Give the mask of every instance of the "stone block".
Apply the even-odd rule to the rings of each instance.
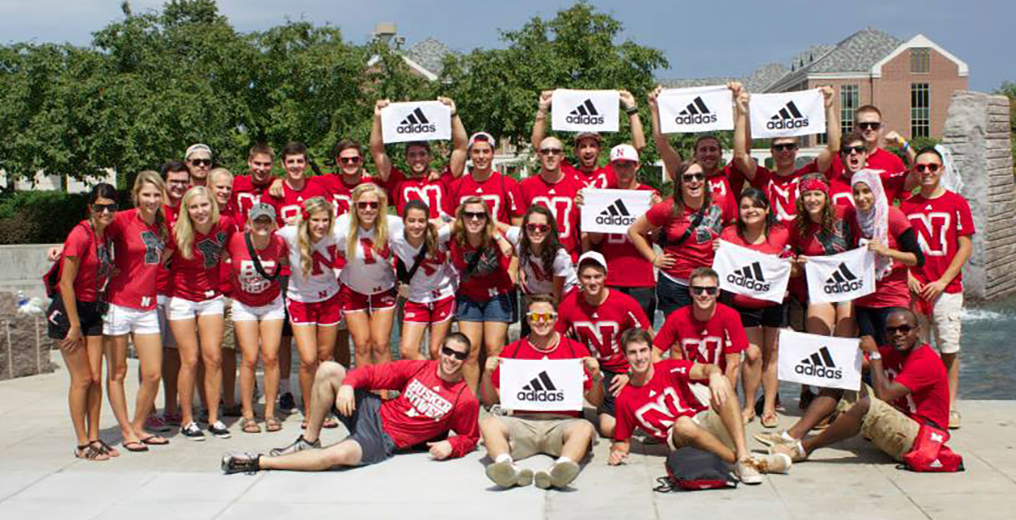
[[[52,343],[46,336],[46,318],[40,314],[26,314],[18,312],[17,295],[7,292],[0,292],[0,380],[3,380],[51,372],[56,368],[50,361],[49,349]]]

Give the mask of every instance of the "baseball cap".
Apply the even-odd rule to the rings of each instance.
[[[249,212],[249,221],[254,222],[257,218],[268,216],[273,222],[276,218],[275,210],[273,206],[263,203],[258,203],[253,206]]]
[[[472,135],[469,139],[468,144],[468,148],[472,149],[471,148],[475,142],[479,141],[489,143],[492,148],[496,148],[496,141],[494,137],[490,134],[486,132],[477,132]]]
[[[621,144],[612,148],[610,154],[610,162],[621,161],[639,162],[638,154],[634,147],[628,144]]]
[[[186,160],[190,158],[194,153],[201,151],[207,152],[211,158],[213,154],[209,146],[204,144],[198,143],[199,144],[194,144],[187,148],[184,158]]]
[[[607,268],[607,263],[604,257],[601,253],[594,251],[588,251],[580,256],[578,264],[580,271],[584,263],[595,263],[602,267],[606,272]]]
[[[602,138],[598,132],[582,132],[575,135],[574,142],[577,144],[581,140],[586,138],[590,138],[594,139],[598,143],[602,143]]]

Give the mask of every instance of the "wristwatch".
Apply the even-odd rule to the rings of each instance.
[[[638,112],[638,108],[637,106],[625,109],[626,114],[628,115],[632,115],[637,113]]]
[[[876,351],[869,354],[869,360],[881,360],[882,358],[881,354],[877,351]]]

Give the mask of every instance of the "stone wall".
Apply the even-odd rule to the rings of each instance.
[[[966,298],[973,300],[992,300],[1016,292],[1016,187],[1014,183],[1009,114],[1009,101],[1007,97],[967,91],[957,91],[951,101],[941,143],[950,148],[964,182],[962,194],[969,201],[976,229],[972,258],[963,271]]]
[[[0,292],[0,380],[4,380],[50,372],[56,368],[50,360],[50,347],[54,344],[47,336],[47,324],[42,314],[27,314],[18,312],[18,303],[15,293]]]

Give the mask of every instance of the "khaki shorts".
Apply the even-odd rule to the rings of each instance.
[[[958,293],[942,293],[935,302],[930,319],[927,315],[917,313],[919,321],[921,341],[931,344],[934,337],[934,345],[941,354],[957,354],[960,350],[961,324],[961,315],[963,308],[963,292]]]
[[[530,416],[507,416],[497,418],[507,426],[512,459],[521,460],[537,454],[545,454],[555,457],[560,456],[564,441],[565,430],[576,423],[588,422],[584,419],[558,415],[553,415],[546,418]]]
[[[236,340],[234,323],[232,319],[232,306],[233,300],[230,298],[224,298],[224,327],[222,345],[223,349],[235,350],[237,344]]]
[[[903,455],[909,452],[912,448],[920,428],[919,424],[891,405],[869,394],[870,401],[869,410],[862,420],[861,433],[872,441],[879,449],[899,462]]]
[[[731,450],[736,452],[736,445],[729,432],[723,424],[720,416],[711,409],[697,413],[692,419],[695,424],[715,437]],[[667,438],[668,445],[673,451],[683,446],[675,446],[672,428],[668,433]]]

